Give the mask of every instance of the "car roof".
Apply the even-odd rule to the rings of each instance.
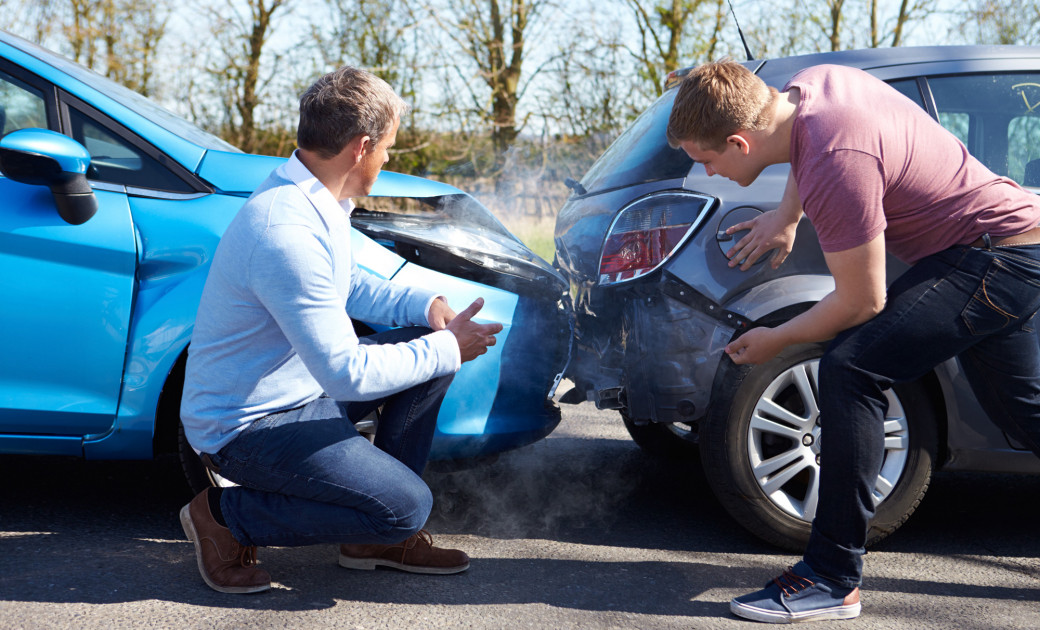
[[[984,59],[998,60],[1005,59],[1040,59],[1040,46],[992,46],[973,45],[969,46],[932,46],[873,48],[806,54],[762,60],[757,65],[757,73],[769,84],[769,78],[789,76],[806,67],[824,64],[836,64],[868,70],[888,67],[939,62],[976,61]],[[752,60],[749,64],[757,64]]]

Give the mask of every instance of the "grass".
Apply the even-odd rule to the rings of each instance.
[[[502,220],[506,227],[537,255],[551,263],[555,252],[554,237],[555,217],[545,217],[541,218],[528,216],[521,217],[511,217]]]

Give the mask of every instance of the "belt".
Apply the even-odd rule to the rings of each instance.
[[[1015,235],[999,237],[991,237],[987,234],[980,238],[970,244],[971,247],[981,248],[998,247],[1009,247],[1040,244],[1040,225],[1028,231]]]

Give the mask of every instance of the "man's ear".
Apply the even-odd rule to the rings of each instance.
[[[732,144],[738,147],[742,154],[747,155],[750,153],[750,144],[747,138],[739,132],[730,135],[726,139],[726,144]]]
[[[371,137],[366,135],[356,137],[348,143],[347,147],[354,164],[359,163],[366,153],[371,147]]]

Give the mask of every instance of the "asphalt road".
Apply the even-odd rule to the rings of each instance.
[[[0,456],[0,629],[13,628],[219,628],[753,628],[728,614],[728,599],[759,587],[798,558],[757,542],[727,516],[707,489],[696,465],[662,464],[643,455],[628,439],[615,415],[586,405],[564,408],[564,423],[550,438],[477,469],[448,474],[426,473],[438,504],[428,526],[439,543],[463,548],[474,558],[470,571],[456,576],[412,576],[389,571],[351,571],[337,567],[334,547],[260,549],[260,560],[277,581],[273,590],[259,595],[222,595],[207,588],[198,576],[192,548],[180,530],[176,512],[190,498],[174,458],[153,462],[89,462],[58,458]],[[940,474],[911,522],[868,554],[862,615],[857,621],[815,623],[817,629],[1040,628],[1040,476]]]

